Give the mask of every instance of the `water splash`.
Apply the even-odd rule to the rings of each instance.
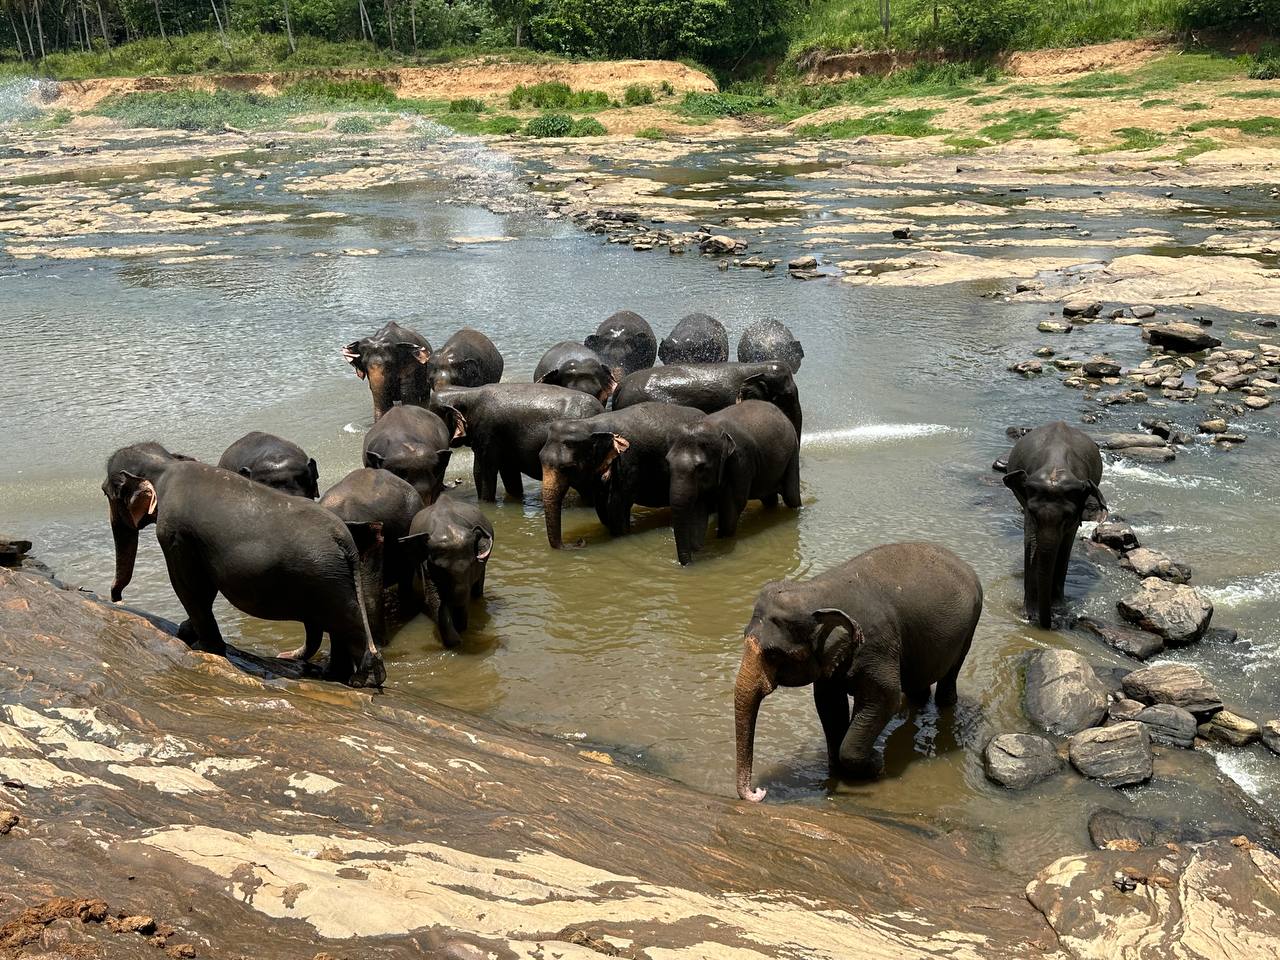
[[[1266,802],[1268,795],[1275,789],[1267,771],[1271,760],[1258,755],[1237,749],[1225,750],[1211,749],[1207,751],[1212,755],[1219,770],[1227,777],[1236,783],[1244,792],[1257,801]]]
[[[908,423],[904,424],[882,423],[816,431],[805,434],[802,444],[805,448],[835,448],[867,445],[913,439],[924,437],[957,433],[955,429],[944,425],[923,423]]]
[[[1180,476],[1167,473],[1133,462],[1122,459],[1111,459],[1107,464],[1106,475],[1108,479],[1123,479],[1153,485],[1194,489],[1202,487],[1211,487],[1234,490],[1238,489],[1235,484],[1211,477],[1201,476]]]
[[[528,190],[521,179],[521,168],[513,158],[494,148],[483,138],[463,135],[432,119],[406,115],[417,134],[417,144],[420,149],[437,153],[444,176],[459,187],[458,199],[445,202],[478,203],[496,214],[544,210],[546,205],[542,198]]]
[[[27,122],[39,116],[41,112],[38,100],[41,89],[41,82],[31,78],[0,79],[0,128],[12,123]]]
[[[1237,579],[1220,586],[1200,588],[1217,606],[1235,608],[1261,602],[1273,602],[1280,599],[1280,571]]]

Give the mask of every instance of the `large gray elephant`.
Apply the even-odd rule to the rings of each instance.
[[[417,570],[416,582],[421,591],[422,606],[435,620],[444,647],[455,648],[462,642],[461,634],[468,626],[468,601],[483,597],[486,572],[494,541],[493,527],[476,506],[456,500],[445,494],[414,517],[409,533],[400,543]]]
[[[304,623],[306,644],[291,655],[309,657],[318,650],[324,633],[330,634],[331,650],[326,676],[356,686],[382,686],[386,672],[369,625],[370,589],[380,557],[382,538],[378,524],[347,524],[314,502],[285,494],[231,472],[170,454],[158,444],[143,444],[119,449],[109,460],[103,490],[108,499],[116,554],[116,574],[112,589],[112,601],[119,601],[132,577],[140,529],[154,523],[174,590],[187,615],[178,635],[201,650],[225,655],[225,645],[211,607],[219,592],[236,608],[257,618]]]
[[[553,346],[543,355],[534,371],[533,380],[537,383],[559,386],[585,393],[596,398],[603,404],[607,403],[617,383],[617,379],[612,371],[592,349],[572,341],[564,341]]]
[[[726,363],[695,363],[661,366],[638,372],[625,378],[615,390],[612,403],[615,410],[621,410],[638,403],[656,401],[695,407],[709,414],[748,399],[757,399],[774,403],[791,421],[799,437],[803,418],[798,389],[789,367],[782,362],[750,363]]]
[[[687,315],[680,320],[670,333],[659,345],[658,354],[664,364],[685,364],[726,362],[729,357],[729,349],[727,331],[721,322],[707,314],[695,312]]]
[[[651,327],[645,319],[632,311],[623,310],[615,313],[600,324],[595,333],[585,338],[584,344],[599,356],[618,380],[631,373],[653,366],[656,362],[658,345],[656,337]]]
[[[1060,421],[1031,430],[1016,442],[1008,459],[1008,469],[1003,481],[1018,499],[1024,514],[1024,601],[1026,614],[1046,630],[1052,626],[1052,606],[1063,598],[1071,551],[1091,497],[1097,509],[1105,511],[1106,503],[1099,488],[1103,467],[1099,446],[1083,432]]]
[[[443,490],[445,473],[452,454],[450,447],[452,434],[442,419],[432,411],[416,406],[396,405],[374,424],[363,440],[363,462],[366,467],[389,470],[414,486],[425,504],[430,504]]]
[[[804,356],[804,351],[800,342],[786,325],[774,319],[767,319],[752,323],[742,334],[737,347],[737,359],[741,362],[781,361],[787,364],[793,373],[798,373]]]
[[[800,508],[799,440],[789,419],[773,404],[757,400],[747,400],[681,427],[667,455],[671,480],[670,502],[679,563],[686,566],[704,543],[710,514],[714,512],[718,519],[718,537],[734,537],[740,517],[749,500],[760,500],[767,509],[776,506],[780,495],[788,507]]]
[[[252,431],[230,445],[221,456],[218,466],[288,494],[313,499],[319,497],[318,482],[319,474],[315,459],[309,458],[301,447],[280,437],[258,431]]]
[[[421,334],[390,321],[373,334],[350,343],[343,350],[343,357],[354,369],[358,377],[368,380],[372,396],[375,420],[380,419],[396,402],[421,406],[429,405],[431,390],[431,374],[427,366],[432,354],[431,344]]]
[[[823,728],[832,772],[858,778],[878,775],[883,765],[874,750],[878,737],[899,706],[903,695],[918,706],[927,702],[932,684],[939,708],[955,704],[956,683],[981,613],[984,592],[973,568],[949,551],[931,543],[914,542],[879,546],[807,581],[773,581],[762,588],[745,632],[744,650],[735,685],[736,777],[738,795],[744,800],[761,801],[767,791],[751,787],[756,720],[762,700],[778,687],[814,686],[815,705]],[[851,718],[849,697],[855,698]]]
[[[448,341],[433,354],[428,363],[433,389],[439,390],[451,386],[479,386],[500,381],[504,370],[504,359],[495,345],[486,335],[472,328],[463,328],[451,336]]]

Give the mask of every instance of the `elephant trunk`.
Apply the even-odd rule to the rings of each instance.
[[[542,495],[548,540],[552,549],[561,549],[563,545],[561,522],[562,505],[569,486],[568,479],[563,470],[556,468],[543,468]]]
[[[1036,604],[1034,612],[1029,609],[1028,613],[1034,613],[1040,626],[1045,629],[1050,629],[1052,624],[1052,612],[1056,591],[1055,573],[1060,542],[1056,534],[1046,534],[1042,531],[1037,531],[1036,543],[1032,554],[1031,569],[1027,571],[1027,576],[1034,579]]]
[[[130,515],[128,507],[115,499],[110,499],[109,503],[111,528],[115,547],[115,573],[111,591],[112,602],[118,602],[122,599],[123,591],[131,582],[134,570],[138,546],[139,532]]]
[[[760,703],[777,687],[773,673],[766,662],[757,638],[747,637],[735,685],[735,724],[737,792],[740,798],[754,802],[760,802],[767,792],[763,789],[753,790],[751,786],[755,729]]]
[[[681,565],[687,565],[691,562],[692,554],[704,545],[706,528],[708,520],[708,511],[698,500],[673,494],[672,499],[672,523],[676,541],[678,559]]]
[[[368,366],[367,375],[373,401],[375,422],[383,416],[394,404],[398,391],[396,378],[388,376],[388,371],[380,364]]]

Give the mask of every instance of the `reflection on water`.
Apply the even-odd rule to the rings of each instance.
[[[828,784],[820,729],[807,691],[778,691],[761,709],[756,778],[778,800],[833,803],[996,830],[1002,857],[1042,859],[1082,848],[1088,814],[1100,805],[1193,816],[1217,773],[1207,758],[1187,756],[1160,784],[1124,796],[1070,775],[1015,796],[985,782],[977,752],[992,733],[1025,729],[1018,678],[1021,656],[1038,646],[1069,645],[1101,664],[1122,662],[1089,638],[1034,629],[1019,619],[1021,535],[1015,504],[989,465],[1009,448],[1004,426],[1078,417],[1096,404],[1046,378],[1030,382],[1004,374],[1004,364],[1033,350],[1041,308],[982,300],[986,286],[897,290],[715,269],[701,259],[633,253],[555,223],[460,206],[448,182],[305,198],[281,195],[269,183],[262,195],[234,199],[289,212],[293,220],[249,226],[218,241],[226,260],[165,264],[153,259],[0,263],[0,331],[8,348],[0,404],[9,414],[0,443],[0,530],[27,535],[64,578],[103,590],[111,574],[111,545],[99,483],[106,456],[119,445],[149,438],[208,461],[249,428],[273,431],[301,443],[320,463],[322,489],[359,464],[361,435],[371,422],[368,392],[340,358],[341,345],[393,318],[419,328],[438,344],[463,323],[482,329],[502,347],[510,379],[527,379],[547,345],[581,337],[616,308],[636,309],[663,335],[683,313],[701,310],[724,319],[734,338],[754,319],[780,318],[804,340],[807,356],[799,378],[806,420],[801,511],[749,509],[736,540],[712,540],[689,568],[680,568],[664,513],[640,510],[632,537],[609,540],[590,509],[565,510],[565,539],[585,538],[585,549],[551,552],[546,543],[536,483],[526,481],[524,501],[483,507],[497,530],[486,601],[460,651],[445,653],[425,619],[408,624],[388,649],[390,701],[413,706],[435,699],[600,748],[711,791],[732,793],[732,685],[744,625],[759,587],[769,579],[810,575],[884,541],[927,538],[950,546],[979,570],[988,598],[953,716],[901,714],[885,736],[890,776],[875,784]],[[1280,591],[1276,586],[1276,440],[1261,429],[1229,456],[1196,449],[1164,469],[1113,461],[1105,483],[1108,500],[1165,551],[1190,563],[1245,643],[1177,652],[1204,670],[1240,711],[1262,718],[1275,713]],[[1067,588],[1077,610],[1107,616],[1135,582],[1116,568],[1100,570],[1078,552]],[[153,534],[144,534],[130,602],[180,619]],[[245,620],[222,602],[216,610],[229,639],[268,652],[298,642],[297,626]],[[1218,765],[1266,801],[1277,799],[1276,759],[1259,751],[1218,754]],[[1073,353],[1109,348],[1128,363],[1144,355],[1132,329],[1096,326],[1072,334]],[[513,165],[464,140],[459,165],[484,169],[492,190],[517,186]],[[469,456],[451,464],[456,496],[471,496]],[[515,242],[457,248],[451,237],[514,236]],[[1112,412],[1106,430],[1134,430],[1139,413]],[[347,214],[342,220],[298,220],[322,209]],[[769,239],[780,254],[801,249],[782,235]],[[673,169],[672,185],[700,182]],[[1193,426],[1194,412],[1169,413]],[[1176,233],[1179,224],[1143,219]]]

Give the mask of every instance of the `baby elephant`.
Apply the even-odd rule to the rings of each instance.
[[[218,467],[241,475],[287,494],[315,499],[319,496],[318,483],[318,469],[315,460],[308,457],[301,447],[280,437],[258,431],[252,431],[230,445],[219,459]]]
[[[775,581],[762,588],[745,634],[745,647],[735,686],[737,793],[743,800],[760,801],[767,791],[751,787],[755,725],[762,699],[779,686],[814,686],[814,698],[827,743],[831,771],[857,777],[877,776],[882,764],[875,754],[876,740],[898,708],[903,694],[919,706],[928,700],[931,685],[936,683],[935,700],[940,708],[955,704],[957,679],[981,613],[984,592],[972,567],[946,549],[929,543],[913,542],[879,546],[807,581]],[[854,712],[850,719],[849,696],[854,697]]]
[[[791,422],[774,404],[758,400],[747,400],[682,427],[667,455],[671,479],[670,500],[679,563],[686,566],[704,542],[710,511],[717,512],[719,538],[734,536],[738,521],[749,500],[761,500],[767,509],[776,506],[779,494],[789,508],[801,506],[799,475],[799,442]]]
[[[450,447],[452,432],[438,415],[422,407],[397,404],[378,420],[365,436],[362,455],[364,467],[388,470],[413,486],[421,497],[424,504],[431,504],[443,490],[445,475],[452,452]]]
[[[453,649],[461,643],[461,634],[468,626],[468,599],[483,597],[486,568],[493,544],[493,527],[476,506],[452,499],[449,495],[440,495],[434,504],[422,510],[414,517],[409,534],[400,541],[408,559],[418,567],[417,584],[421,588],[424,608],[435,620],[444,646]]]

